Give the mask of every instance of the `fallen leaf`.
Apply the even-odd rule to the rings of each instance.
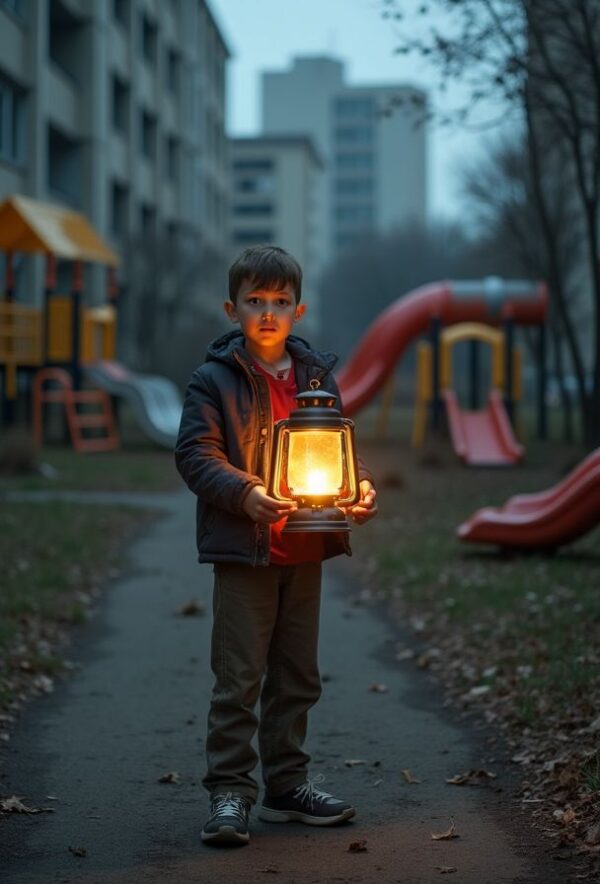
[[[348,848],[348,852],[366,852],[368,848],[366,847],[367,841],[363,839],[364,840],[359,840],[351,842]]]
[[[174,783],[176,784],[180,782],[180,774],[176,772],[170,772],[161,776],[158,781],[162,783]]]
[[[74,855],[80,857],[85,857],[87,854],[87,849],[84,847],[73,847],[69,846],[68,849]]]
[[[569,825],[575,818],[575,813],[572,807],[567,807],[563,814],[561,821],[564,825]]]
[[[364,760],[360,759],[347,759],[343,762],[346,766],[351,767],[365,764],[368,763]]]
[[[200,616],[204,615],[205,611],[204,605],[194,598],[180,606],[177,610],[177,614],[181,616]]]
[[[450,778],[446,778],[446,783],[450,784],[459,785],[467,784],[471,785],[487,779],[495,779],[497,775],[495,773],[481,769],[472,769],[462,774],[457,774]]]
[[[455,825],[453,819],[449,828],[446,832],[436,834],[434,833],[431,834],[431,838],[434,840],[450,840],[458,836],[455,831]]]
[[[9,798],[0,800],[0,809],[4,812],[11,812],[33,814],[45,812],[53,812],[54,808],[48,808],[44,807],[36,808],[29,807],[22,803],[21,799],[14,795]]]
[[[374,683],[370,685],[368,691],[376,693],[385,693],[389,690],[387,686],[383,684],[379,683]]]
[[[397,652],[396,657],[397,661],[402,661],[414,658],[415,654],[414,650],[409,648],[405,648]]]
[[[417,784],[421,783],[421,780],[413,777],[409,769],[405,769],[401,771],[401,773],[405,780],[408,784]]]
[[[435,868],[440,871],[441,874],[447,874],[452,873],[457,871],[457,867],[449,866],[436,866]]]

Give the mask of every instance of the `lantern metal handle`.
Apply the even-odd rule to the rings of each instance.
[[[311,389],[312,390],[316,390],[320,388],[320,382],[318,379],[314,378],[310,380],[309,385]]]

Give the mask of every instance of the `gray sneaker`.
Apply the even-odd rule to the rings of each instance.
[[[209,818],[202,831],[202,841],[212,843],[249,843],[249,817],[251,802],[243,796],[234,792],[228,793],[215,795],[211,801]]]
[[[257,816],[262,820],[269,822],[282,822],[295,821],[317,826],[330,826],[350,819],[356,815],[355,807],[317,788],[316,783],[321,783],[325,778],[320,774],[314,778],[280,796],[272,797],[266,794]]]

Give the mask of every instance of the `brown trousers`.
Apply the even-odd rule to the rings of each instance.
[[[270,795],[278,796],[305,781],[310,757],[302,748],[306,736],[308,711],[322,694],[317,657],[321,578],[321,563],[307,563],[298,565],[257,567],[232,563],[217,563],[214,567],[213,619],[211,663],[215,678],[208,720],[208,734],[206,743],[207,771],[202,784],[212,795],[235,791],[256,802],[258,787],[252,773],[258,759],[251,742],[258,727],[258,744],[265,786]],[[254,711],[260,695],[260,722]]]

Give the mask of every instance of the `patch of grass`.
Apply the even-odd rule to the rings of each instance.
[[[86,621],[87,606],[102,584],[122,560],[124,543],[156,516],[153,512],[124,507],[76,506],[62,502],[42,503],[13,503],[0,510],[0,558],[3,584],[0,596],[0,687],[8,697],[13,689],[1,679],[15,665],[22,667],[25,658],[25,669],[50,674],[60,668],[61,658],[54,654],[51,645],[52,634],[62,626]],[[25,650],[12,659],[11,654],[17,644],[23,644]]]
[[[57,473],[53,479],[32,473],[14,476],[0,476],[0,490],[90,490],[138,492],[170,491],[182,487],[180,478],[176,471],[172,453],[155,449],[125,450],[91,454],[77,454],[69,447],[52,447],[44,448],[39,455],[39,461],[49,465]]]
[[[448,657],[457,658],[455,684],[461,685],[463,662],[469,684],[489,684],[483,672],[493,666],[500,670],[492,689],[501,691],[513,717],[526,724],[542,727],[549,717],[575,708],[582,717],[593,716],[593,699],[600,691],[600,597],[597,578],[600,561],[600,532],[599,528],[555,555],[501,554],[491,548],[463,547],[455,537],[455,528],[480,506],[501,504],[514,493],[541,490],[557,482],[567,468],[584,456],[580,451],[554,443],[534,446],[536,460],[511,470],[464,469],[453,455],[449,443],[432,467],[404,442],[361,443],[360,454],[374,470],[378,487],[379,519],[352,535],[358,559],[366,559],[382,588],[399,601],[404,612],[426,617],[425,640],[445,648]],[[396,472],[403,476],[402,488],[385,480]]]

